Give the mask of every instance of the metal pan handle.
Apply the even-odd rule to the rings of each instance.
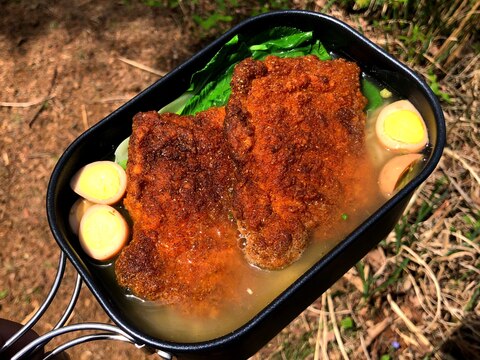
[[[35,351],[44,346],[51,340],[56,337],[70,332],[90,330],[102,332],[100,333],[84,335],[69,341],[55,348],[45,355],[43,360],[51,359],[55,356],[68,349],[77,345],[92,341],[107,340],[112,340],[126,342],[133,344],[139,349],[150,354],[157,354],[160,359],[167,360],[173,360],[174,356],[164,351],[151,348],[141,344],[137,344],[131,336],[117,326],[100,323],[81,323],[64,326],[74,309],[78,299],[82,285],[82,280],[79,274],[77,274],[76,284],[69,302],[64,312],[59,320],[52,330],[39,337],[24,347],[13,356],[10,360],[17,360],[28,359]],[[46,298],[34,315],[23,327],[10,337],[0,349],[0,357],[4,353],[33,327],[43,315],[51,304],[60,286],[66,267],[66,259],[65,254],[61,252],[56,276],[52,286]]]

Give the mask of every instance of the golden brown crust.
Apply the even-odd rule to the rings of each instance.
[[[143,298],[166,304],[174,303],[205,310],[211,308],[225,296],[232,296],[231,291],[235,277],[236,263],[241,258],[235,240],[235,229],[228,217],[229,189],[232,185],[232,164],[227,154],[221,128],[224,116],[224,108],[215,108],[194,116],[180,116],[173,114],[159,114],[155,112],[140,113],[135,116],[130,140],[127,173],[128,180],[127,193],[124,203],[133,221],[133,240],[121,253],[116,262],[116,273],[119,284],[130,289],[135,294]]]
[[[341,211],[355,204],[362,189],[356,166],[363,166],[365,116],[363,110],[366,102],[359,89],[359,69],[355,64],[342,60],[323,62],[312,56],[294,59],[267,58],[262,62],[246,59],[237,66],[232,81],[232,95],[226,108],[214,108],[193,116],[182,116],[152,112],[135,115],[129,149],[127,195],[124,202],[133,220],[133,239],[116,260],[116,275],[119,283],[140,297],[166,304],[175,304],[190,312],[213,314],[225,298],[232,299],[240,295],[234,291],[241,279],[242,253],[237,245],[238,231],[246,241],[242,249],[248,262],[266,269],[280,269],[297,260],[304,250],[314,230],[317,234],[328,234],[329,226],[340,219]],[[236,225],[228,218],[232,211],[236,219]]]
[[[356,64],[344,60],[322,61],[313,56],[291,59],[286,59],[270,56],[264,62],[247,59],[236,66],[231,85],[232,94],[226,108],[225,131],[233,159],[236,163],[236,182],[234,186],[233,209],[241,232],[246,241],[244,252],[249,262],[265,269],[276,269],[284,267],[298,259],[307,245],[311,231],[318,226],[328,227],[329,222],[333,221],[348,194],[348,174],[353,172],[356,157],[363,149],[365,118],[363,111],[366,101],[360,92],[359,83],[360,70]]]

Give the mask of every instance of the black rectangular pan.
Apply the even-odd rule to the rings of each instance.
[[[137,342],[175,355],[181,358],[198,358],[221,359],[246,358],[255,353],[335,282],[393,229],[416,188],[431,174],[440,158],[445,142],[445,127],[443,115],[438,101],[426,83],[414,72],[356,31],[339,20],[322,14],[303,11],[280,11],[265,14],[249,19],[236,26],[194,56],[115,111],[84,133],[69,146],[59,160],[51,176],[47,196],[47,214],[52,233],[61,248],[66,254],[105,311],[116,324],[131,335]],[[319,39],[329,51],[356,62],[364,72],[395,90],[400,96],[409,100],[418,108],[424,119],[429,132],[431,147],[425,167],[415,178],[356,229],[245,325],[222,337],[198,343],[179,343],[166,341],[150,336],[132,321],[100,279],[68,226],[68,212],[76,197],[69,187],[69,180],[78,169],[88,163],[99,160],[112,153],[116,146],[131,134],[132,118],[137,112],[159,109],[179,96],[187,89],[192,74],[203,67],[222,46],[237,33],[251,36],[274,26],[293,26],[305,31],[313,31],[314,37]]]

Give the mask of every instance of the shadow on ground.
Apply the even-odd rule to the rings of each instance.
[[[464,318],[461,324],[442,345],[440,349],[443,355],[446,360],[469,359],[469,360],[480,359],[480,315],[478,314],[472,313]]]

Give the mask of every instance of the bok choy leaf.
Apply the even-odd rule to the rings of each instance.
[[[313,40],[313,32],[304,32],[298,29],[289,27],[276,27],[251,38],[245,38],[240,35],[235,36],[223,46],[204,68],[193,74],[190,87],[186,93],[194,94],[187,102],[184,108],[178,113],[184,115],[193,114],[215,106],[222,106],[226,104],[231,93],[230,84],[235,64],[246,58],[251,57],[256,60],[261,60],[270,55],[282,57],[295,57],[313,54],[324,60],[331,59],[330,55],[318,40]]]

